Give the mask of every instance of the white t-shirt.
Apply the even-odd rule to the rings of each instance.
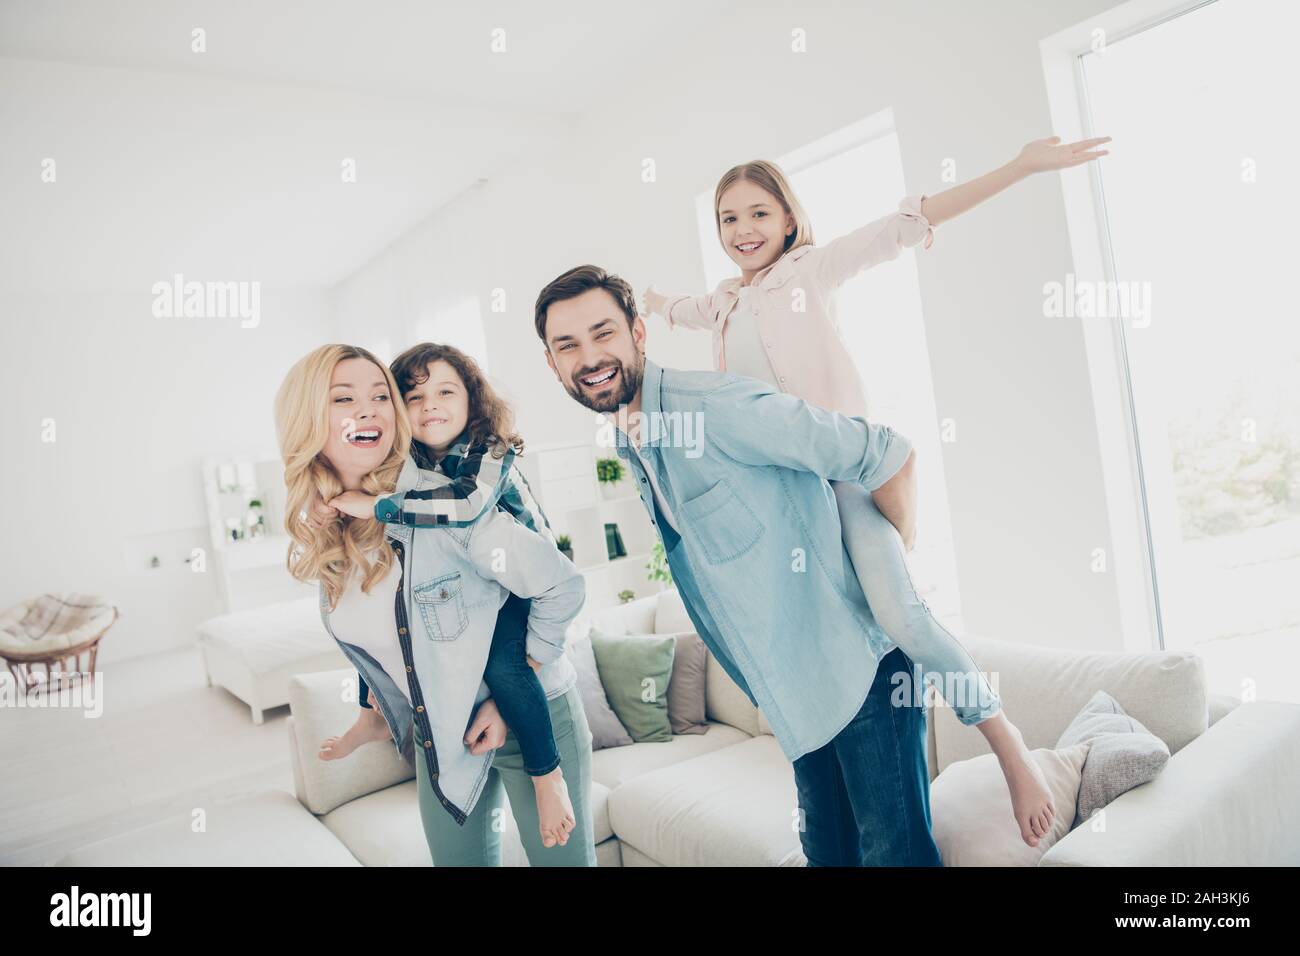
[[[660,510],[662,517],[674,531],[680,533],[674,517],[657,483],[654,469],[651,462],[642,456],[641,458],[643,469],[652,488],[652,492]],[[640,457],[640,445],[635,449]]]
[[[724,338],[726,366],[727,372],[761,380],[782,391],[772,366],[766,347],[762,341],[755,321],[754,308],[750,300],[752,286],[743,286],[738,293],[738,300],[727,320],[727,326]]]
[[[330,626],[339,639],[364,650],[376,660],[409,701],[405,665],[398,637],[395,610],[396,592],[401,579],[401,564],[395,554],[387,575],[366,593],[362,591],[360,570],[355,568],[330,618]]]

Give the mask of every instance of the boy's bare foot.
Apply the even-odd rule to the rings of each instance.
[[[383,715],[374,708],[362,708],[354,725],[341,736],[331,736],[321,743],[318,755],[319,759],[326,760],[339,759],[348,755],[364,743],[391,739],[391,732]]]
[[[1008,722],[1014,746],[1005,754],[999,753],[998,758],[1010,791],[1013,807],[1013,815],[1020,829],[1022,838],[1029,846],[1035,846],[1049,833],[1055,814],[1055,807],[1043,772],[1025,745],[1020,730]]]
[[[576,825],[572,806],[561,769],[558,765],[554,770],[545,775],[532,777],[535,790],[539,820],[539,828],[544,846],[566,845],[569,833]]]

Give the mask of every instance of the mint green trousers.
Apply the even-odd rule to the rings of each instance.
[[[548,702],[560,766],[569,791],[576,823],[565,845],[546,847],[542,844],[532,778],[525,772],[523,757],[513,732],[508,732],[503,746],[497,750],[486,783],[474,808],[462,826],[457,824],[435,797],[430,786],[422,748],[416,749],[419,810],[433,863],[441,867],[501,865],[501,837],[504,830],[504,794],[508,794],[510,808],[531,866],[596,866],[596,862],[590,798],[592,737],[576,686]]]

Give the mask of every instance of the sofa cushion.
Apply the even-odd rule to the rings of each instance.
[[[1061,750],[1074,744],[1088,742],[1091,746],[1083,769],[1075,823],[1081,822],[1122,794],[1153,779],[1162,769],[1170,758],[1168,747],[1132,717],[1126,714],[1115,698],[1099,689],[1058,740],[1056,749]]]
[[[591,639],[602,684],[612,707],[623,725],[636,742],[668,742],[673,734],[668,714],[667,694],[677,640],[671,635],[608,635],[593,627]]]
[[[931,812],[934,835],[944,866],[1035,866],[1047,851],[1069,832],[1073,824],[1083,764],[1090,744],[1080,743],[1061,750],[1037,748],[1030,755],[1044,772],[1056,811],[1048,834],[1033,847],[1025,843],[1013,813],[1010,793],[996,756],[991,753],[950,764],[931,785]]]
[[[56,866],[198,866],[207,867],[230,866],[360,866],[345,846],[291,794],[282,790],[268,790],[235,800],[206,805],[206,830],[194,832],[190,813],[184,813],[130,832],[92,843],[62,857]]]
[[[1209,724],[1203,660],[1192,652],[1174,651],[1148,653],[1090,652],[1015,643],[968,635],[961,640],[1002,699],[1007,717],[1020,727],[1028,749],[1053,748],[1067,726],[1098,690],[1103,688],[1174,753],[1203,733]],[[940,772],[953,762],[990,752],[981,732],[958,722],[949,706],[938,704],[928,712],[934,725],[936,772]]]
[[[629,745],[634,742],[612,708],[601,680],[590,637],[586,636],[579,638],[570,638],[566,643],[566,649],[573,662],[577,677],[577,685],[593,739],[592,746],[593,752],[610,747]]]
[[[727,724],[710,722],[704,735],[674,735],[668,743],[635,743],[630,746],[611,748],[592,753],[592,777],[609,788],[616,789],[628,781],[646,773],[751,739],[747,734]]]
[[[324,761],[319,758],[319,745],[326,737],[340,735],[354,723],[359,710],[355,694],[356,672],[350,669],[296,675],[289,683],[291,718],[289,733],[294,773],[295,791],[305,807],[317,815],[323,815],[356,798],[413,778],[415,773],[413,760],[398,754],[392,740],[364,744],[343,759]]]
[[[706,717],[710,720],[723,722],[738,728],[751,736],[770,732],[770,727],[765,731],[760,728],[759,714],[754,704],[725,671],[710,652],[706,667]],[[656,633],[697,633],[677,589],[672,588],[656,594],[654,629]]]
[[[433,866],[419,810],[417,783],[413,780],[353,800],[321,818],[321,822],[332,831],[362,864],[369,866]],[[510,866],[528,865],[507,795],[503,802],[502,865]],[[593,780],[590,793],[594,841],[598,845],[613,836],[609,823],[608,804],[609,788]]]
[[[693,631],[672,634],[676,643],[673,660],[673,667],[667,693],[668,715],[673,734],[704,734],[707,730],[706,700],[707,696],[707,669],[708,651],[701,638]]]
[[[747,736],[758,736],[761,732],[758,709],[710,652],[706,667],[706,715],[710,720],[723,722],[743,731]]]
[[[693,630],[669,635],[655,634],[637,635],[654,638],[670,636],[675,640],[671,673],[666,692],[668,720],[673,734],[704,734],[708,727],[706,710],[708,649]],[[576,645],[573,653],[576,661],[581,652]],[[593,633],[607,633],[598,627],[592,627]],[[623,743],[632,743],[630,737]],[[602,749],[593,745],[593,749]],[[633,636],[633,631],[626,636]],[[602,688],[601,697],[605,696]]]
[[[630,846],[664,866],[801,866],[805,864],[797,826],[797,795],[792,767],[775,738],[763,735],[639,776],[614,789],[609,800],[611,825],[626,849]]]
[[[675,587],[659,592],[656,596],[653,629],[655,633],[675,633],[688,631],[695,632],[696,628],[685,607],[679,591]]]
[[[351,852],[364,866],[431,866],[432,862],[424,834],[418,803],[417,782],[413,779],[358,797],[318,818]]]

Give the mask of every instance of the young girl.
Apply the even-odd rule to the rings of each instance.
[[[488,508],[497,507],[554,545],[554,534],[513,461],[524,442],[513,430],[510,408],[498,398],[472,358],[454,347],[424,343],[408,349],[393,362],[390,369],[400,389],[412,433],[411,452],[403,466],[395,494],[376,497],[357,491],[346,492],[315,511],[323,521],[338,513],[419,527],[468,527]],[[546,845],[564,844],[575,819],[560,764],[545,693],[535,671],[542,665],[524,653],[530,601],[512,594],[498,615],[484,678],[504,720],[518,739],[526,770],[534,784],[540,826]],[[370,702],[370,690],[359,676],[358,702],[362,710],[355,725],[341,737],[327,739],[320,750],[321,759],[338,759],[365,742],[390,738],[389,728]],[[427,488],[415,488],[421,476]]]
[[[712,330],[715,368],[757,378],[816,405],[848,415],[867,418],[867,402],[856,367],[839,332],[832,294],[841,283],[875,264],[896,258],[903,247],[932,243],[934,228],[1033,172],[1066,168],[1107,154],[1090,150],[1110,137],[1059,145],[1059,136],[1029,143],[1012,162],[978,179],[932,196],[906,197],[895,212],[819,247],[814,245],[810,222],[779,167],[757,160],[729,169],[716,186],[714,210],[722,248],[741,270],[741,277],[724,280],[712,294],[663,296],[650,287],[644,293],[644,311],[662,314],[669,324]],[[1056,812],[1043,774],[1030,755],[1019,730],[1003,715],[1000,701],[958,639],[940,625],[914,587],[904,555],[914,542],[914,521],[910,516],[882,514],[866,488],[851,482],[833,482],[846,547],[868,602],[883,630],[928,675],[942,675],[944,694],[961,723],[978,727],[997,756],[1010,790],[1015,818],[1027,845],[1036,845],[1048,832]]]

